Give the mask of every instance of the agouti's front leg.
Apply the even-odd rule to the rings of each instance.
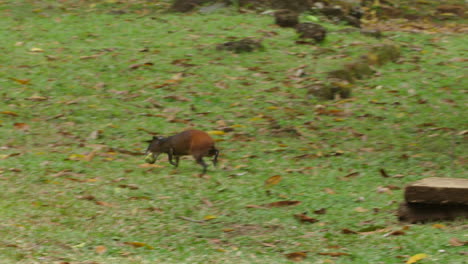
[[[175,166],[176,167],[177,167],[179,162],[179,158],[180,157],[176,156],[176,162],[173,161],[173,148],[170,148],[168,152],[168,159],[170,163],[171,164]]]

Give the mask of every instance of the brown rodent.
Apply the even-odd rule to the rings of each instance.
[[[208,166],[204,161],[203,157],[209,157],[214,156],[212,162],[216,167],[219,151],[215,147],[214,140],[205,132],[198,130],[188,130],[166,138],[162,137],[156,137],[146,142],[150,143],[146,151],[146,161],[149,163],[154,163],[159,155],[162,153],[168,154],[169,162],[176,167],[178,167],[180,156],[191,155],[195,158],[196,162],[202,166],[203,170],[202,174],[205,174]],[[175,162],[173,161],[173,157],[175,157]]]

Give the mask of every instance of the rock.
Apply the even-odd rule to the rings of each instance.
[[[349,98],[351,95],[352,87],[349,83],[345,82],[332,82],[327,84],[319,83],[306,87],[307,89],[307,94],[323,100],[327,100],[342,99]]]
[[[327,31],[324,27],[318,24],[309,22],[304,22],[306,23],[301,23],[296,26],[296,31],[301,39],[312,39],[316,42],[321,42],[325,39]]]
[[[398,45],[392,44],[378,44],[380,45],[376,45],[371,48],[370,52],[363,56],[361,59],[366,60],[369,65],[382,65],[389,62],[396,62],[399,58],[401,54],[400,48]]]
[[[246,38],[236,41],[232,41],[220,44],[217,45],[216,49],[219,50],[224,50],[231,51],[235,53],[251,52],[257,50],[263,50],[264,48],[260,40],[256,40],[248,38]]]
[[[381,31],[377,29],[361,29],[360,32],[363,36],[364,35],[372,37],[379,39],[383,37],[383,35]]]
[[[280,26],[283,27],[295,27],[299,22],[298,15],[296,12],[289,10],[279,10],[275,12],[275,23]]]
[[[468,205],[468,179],[454,178],[430,177],[415,182],[405,187],[405,198],[406,202],[411,203],[438,204],[438,205],[449,204],[457,204]]]
[[[398,216],[400,221],[405,221],[413,223],[422,222],[444,220],[454,220],[458,218],[468,218],[468,179],[454,178],[431,177],[417,181],[406,186],[404,195],[406,202],[401,204],[398,210]]]
[[[466,17],[466,12],[467,10],[466,5],[441,5],[437,7],[436,10],[438,14],[453,14],[457,16],[462,18]]]
[[[332,20],[338,21],[342,21],[352,26],[359,27],[361,26],[360,18],[362,17],[363,13],[359,6],[354,6],[348,9],[346,9],[341,6],[338,5],[334,6],[326,6],[320,9],[318,11],[327,17]]]
[[[195,7],[208,3],[213,2],[213,0],[175,0],[169,9],[170,11],[177,12],[187,12],[192,11]]]
[[[450,220],[454,220],[460,218],[468,218],[468,205],[460,205],[448,204],[444,205],[432,204],[423,204],[401,203],[398,209],[398,217],[400,221],[414,223],[422,223],[432,221]]]

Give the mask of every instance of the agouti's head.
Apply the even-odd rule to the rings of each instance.
[[[150,144],[149,145],[145,153],[146,156],[145,159],[146,162],[151,164],[155,162],[160,153],[162,153],[162,148],[161,150],[162,143],[166,139],[163,137],[159,137],[153,136],[153,137],[151,140],[145,141]]]

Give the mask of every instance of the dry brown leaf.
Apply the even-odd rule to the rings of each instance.
[[[41,96],[37,95],[32,95],[34,96],[31,96],[27,98],[25,98],[25,100],[36,101],[43,101],[48,100],[48,97]]]
[[[84,160],[88,162],[92,161],[92,160],[95,156],[96,155],[96,151],[94,150],[93,150],[84,157]]]
[[[261,209],[265,209],[265,207],[264,206],[256,205],[252,205],[254,204],[250,205],[246,205],[246,208],[254,208]]]
[[[101,206],[112,207],[113,207],[113,205],[107,202],[101,201],[95,201],[96,204]]]
[[[452,246],[456,247],[468,245],[468,241],[462,241],[457,238],[452,238],[449,240],[449,244]]]
[[[336,193],[333,189],[329,188],[325,188],[324,191],[329,194],[336,194]]]
[[[319,220],[310,217],[305,214],[294,214],[294,217],[301,222],[314,223],[318,222]]]
[[[358,172],[353,172],[351,173],[350,173],[343,177],[348,178],[359,176],[360,173]]]
[[[2,111],[1,113],[0,111],[1,114],[13,116],[18,116],[18,114],[14,112],[10,111]]]
[[[125,188],[133,190],[135,190],[139,189],[139,187],[133,184],[119,184],[121,185],[117,185],[121,188]]]
[[[191,100],[187,98],[182,96],[172,95],[167,95],[169,96],[164,96],[163,99],[171,99],[171,100],[183,102],[187,102],[191,101]]]
[[[107,250],[108,249],[104,246],[100,245],[101,246],[96,246],[95,248],[95,252],[99,254],[104,254]]]
[[[358,232],[352,230],[347,228],[345,228],[341,230],[341,233],[346,234],[358,234]]]
[[[265,181],[265,187],[270,187],[279,183],[282,179],[283,178],[279,175],[275,175],[273,176],[272,176]]]
[[[84,196],[79,196],[76,198],[84,200],[95,201],[96,199],[96,197],[92,195],[82,195]]]
[[[153,249],[153,247],[145,243],[139,242],[124,242],[125,246],[126,245],[132,246],[137,248],[144,247],[151,249]]]
[[[89,136],[88,135],[88,139],[93,140],[99,139],[101,136],[103,131],[101,130],[96,130],[92,132],[91,132]]]
[[[386,178],[390,177],[387,173],[382,167],[381,169],[379,169],[380,174],[384,177]]]
[[[389,235],[394,236],[405,235],[406,233],[404,231],[400,230],[395,230],[397,231],[393,231],[383,236],[385,236]]]
[[[151,62],[144,62],[146,63],[134,64],[129,67],[129,68],[133,70],[137,69],[141,67],[145,67],[152,66],[155,64]]]
[[[10,79],[20,84],[25,85],[29,84],[31,80],[32,79],[23,79],[9,78]]]
[[[13,125],[15,129],[23,131],[27,131],[31,128],[30,127],[28,124],[24,123],[14,123]]]
[[[354,210],[354,211],[362,213],[367,212],[369,212],[367,211],[369,210],[362,207],[356,207]]]
[[[322,214],[326,214],[327,209],[326,208],[322,208],[320,209],[312,211],[316,214],[320,214],[318,215]]]
[[[288,260],[296,261],[296,262],[304,260],[307,256],[307,252],[295,252],[291,253],[285,254],[286,258],[290,259]]]
[[[262,205],[263,206],[268,208],[277,207],[295,206],[300,204],[301,202],[302,201],[286,200],[284,201],[282,201],[274,202]]]

